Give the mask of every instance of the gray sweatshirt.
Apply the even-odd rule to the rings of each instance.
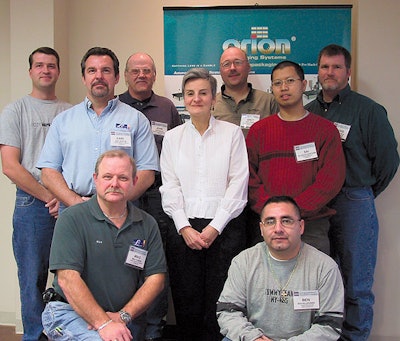
[[[233,341],[252,341],[264,335],[274,340],[306,341],[337,340],[340,334],[343,319],[344,299],[344,292],[342,280],[337,264],[328,256],[309,245],[304,244],[297,258],[287,261],[279,261],[272,258],[268,261],[268,246],[263,242],[243,251],[233,259],[229,270],[228,277],[217,304],[217,315],[222,334]],[[295,310],[294,295],[305,294],[305,290],[319,295],[319,309],[313,309]],[[288,280],[292,276],[286,287],[287,296],[281,296],[281,290]],[[274,269],[272,274],[270,266]]]

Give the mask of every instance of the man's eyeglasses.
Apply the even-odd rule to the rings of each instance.
[[[276,80],[272,82],[272,86],[275,87],[280,87],[284,84],[288,86],[294,85],[295,81],[300,80],[300,78],[294,79],[296,78],[288,78],[285,80]]]
[[[142,73],[147,76],[148,75],[152,73],[152,70],[150,69],[142,69],[134,68],[136,69],[131,69],[130,68],[129,73],[134,76],[138,76],[141,72]]]
[[[283,227],[285,227],[290,228],[294,226],[296,222],[301,221],[301,219],[296,220],[291,218],[283,218],[279,219],[273,218],[268,218],[263,221],[259,222],[263,225],[268,228],[272,228],[276,226],[278,219],[280,223]]]
[[[230,68],[232,64],[236,67],[238,67],[242,66],[245,62],[245,60],[235,59],[237,60],[231,61],[224,61],[224,62],[220,64],[222,68],[226,69]]]

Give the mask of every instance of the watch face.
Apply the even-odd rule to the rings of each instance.
[[[124,311],[119,311],[121,320],[125,323],[127,323],[131,322],[131,315],[128,313]]]

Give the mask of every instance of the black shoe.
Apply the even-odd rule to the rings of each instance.
[[[39,338],[38,341],[47,341],[48,339],[48,337],[43,333],[42,333]]]

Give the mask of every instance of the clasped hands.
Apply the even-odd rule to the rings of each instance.
[[[187,246],[193,250],[197,250],[208,249],[212,244],[217,237],[218,237],[219,233],[214,227],[208,225],[200,232],[196,230],[190,226],[186,226],[180,230],[180,232],[184,239]]]

